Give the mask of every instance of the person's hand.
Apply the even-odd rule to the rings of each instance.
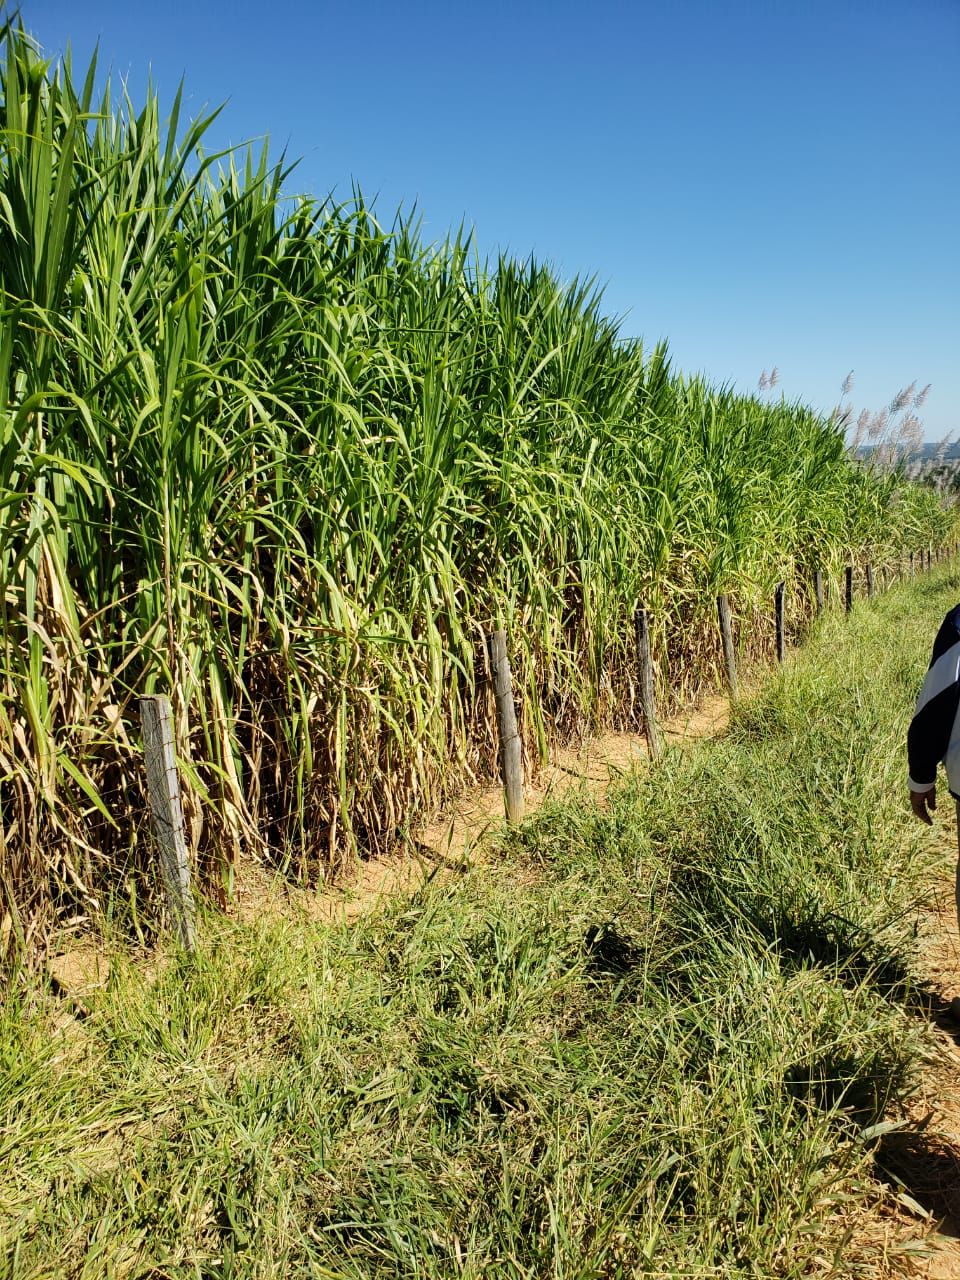
[[[932,814],[936,808],[936,787],[924,792],[910,791],[911,808],[916,816],[927,825],[932,825]]]

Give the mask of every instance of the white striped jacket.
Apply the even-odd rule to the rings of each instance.
[[[925,792],[934,788],[938,763],[943,760],[950,792],[960,800],[960,604],[945,617],[936,637],[930,662],[918,699],[908,734],[909,786],[912,791]]]

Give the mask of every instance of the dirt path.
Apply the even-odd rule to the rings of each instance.
[[[352,883],[326,890],[297,892],[280,885],[285,902],[295,895],[310,915],[333,919],[353,919],[395,893],[412,892],[439,866],[453,869],[480,856],[484,837],[504,822],[503,790],[498,784],[472,792],[434,818],[420,834],[413,853],[362,862]],[[533,813],[548,800],[585,784],[593,794],[602,795],[613,780],[647,755],[645,738],[640,734],[612,733],[586,741],[579,751],[560,749],[548,766],[541,770],[534,784],[524,785],[525,812]],[[729,700],[725,695],[709,695],[695,707],[658,726],[668,743],[705,738],[721,732],[728,722]],[[277,891],[276,882],[247,868],[238,880],[235,903],[242,915],[260,912]]]
[[[420,834],[415,853],[362,861],[352,882],[318,890],[299,888],[277,878],[268,868],[247,862],[238,875],[231,907],[242,918],[253,918],[263,912],[297,910],[322,919],[354,919],[394,894],[413,892],[439,865],[454,868],[475,859],[486,835],[505,821],[502,787],[490,786],[471,793],[437,816]],[[629,770],[638,759],[647,757],[646,743],[643,735],[612,733],[587,741],[579,751],[561,750],[525,791],[526,812],[535,812],[546,800],[585,784],[596,794],[602,794],[616,776]],[[82,1001],[86,993],[106,983],[110,965],[96,942],[74,942],[56,947],[45,964],[53,983],[67,998]],[[677,742],[712,736],[722,731],[728,720],[729,702],[726,696],[709,695],[696,706],[659,726],[667,741]]]
[[[900,1191],[930,1216],[925,1224],[931,1255],[916,1262],[912,1274],[927,1280],[960,1280],[960,1019],[951,1013],[950,1002],[960,994],[960,942],[952,876],[935,883],[921,922],[921,979],[930,984],[929,1014],[934,1030],[934,1043],[922,1070],[920,1090],[908,1107],[909,1128],[891,1135],[881,1144],[880,1163],[898,1179]],[[945,868],[956,862],[957,851],[951,815],[942,815],[934,836]]]

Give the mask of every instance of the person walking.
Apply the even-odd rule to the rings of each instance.
[[[936,807],[936,782],[938,765],[943,762],[948,787],[957,804],[958,858],[955,889],[958,919],[960,925],[960,714],[960,604],[947,614],[936,636],[930,661],[908,732],[909,791],[912,810],[921,821],[931,825]],[[953,1010],[955,1017],[960,1011],[960,997],[956,997]]]

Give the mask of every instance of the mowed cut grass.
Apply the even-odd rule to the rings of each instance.
[[[739,706],[724,737],[668,753],[661,767],[625,777],[601,805],[583,794],[550,808],[504,836],[482,867],[433,881],[346,926],[269,914],[248,923],[208,916],[196,956],[158,953],[146,961],[114,948],[108,985],[89,996],[90,1015],[78,1022],[26,978],[4,1008],[0,1044],[0,1231],[10,1277],[368,1277],[783,1276],[885,1274],[898,1256],[851,1229],[870,1195],[871,1130],[908,1090],[925,1031],[911,967],[916,901],[930,872],[930,849],[904,809],[903,736],[933,631],[959,583],[944,573],[825,621],[808,646]]]

